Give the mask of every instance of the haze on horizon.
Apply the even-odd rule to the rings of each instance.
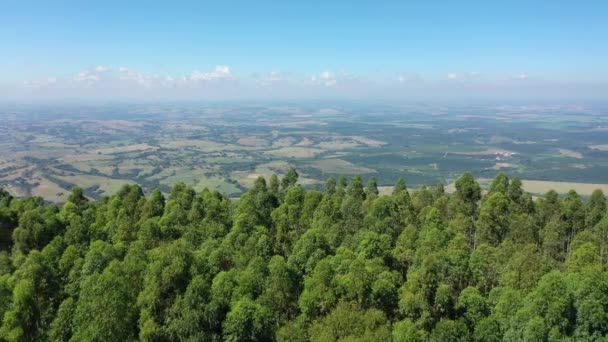
[[[182,1],[166,3],[104,1],[96,3],[69,1],[11,1],[0,6],[0,56],[0,101],[82,99],[113,100],[228,100],[251,99],[419,99],[456,98],[603,100],[608,92],[608,17],[608,1],[534,1],[485,2],[469,1],[381,2],[313,1],[299,3],[270,1],[246,2],[216,2]]]

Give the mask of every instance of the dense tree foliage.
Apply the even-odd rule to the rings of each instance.
[[[329,179],[323,191],[303,189],[294,169],[284,177],[259,178],[250,191],[235,201],[208,190],[198,193],[184,184],[176,185],[167,197],[157,190],[146,197],[138,185],[125,186],[114,196],[90,202],[77,187],[62,206],[46,204],[39,198],[14,198],[0,190],[0,340],[15,341],[385,341],[594,341],[608,337],[608,219],[606,199],[600,190],[583,199],[574,190],[563,196],[551,191],[536,199],[522,190],[522,181],[499,174],[485,193],[471,174],[463,174],[455,183],[455,191],[449,195],[441,185],[409,191],[404,180],[398,181],[391,195],[380,195],[375,178]]]

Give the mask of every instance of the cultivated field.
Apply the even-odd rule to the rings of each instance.
[[[171,104],[139,106],[100,106],[91,112],[75,106],[62,108],[34,106],[18,110],[0,108],[0,114],[9,119],[0,122],[0,185],[16,195],[37,195],[51,201],[62,202],[73,185],[81,185],[89,197],[98,198],[111,194],[127,183],[140,183],[146,192],[156,189],[166,192],[176,183],[183,182],[199,191],[205,188],[215,189],[234,197],[246,190],[259,176],[282,175],[292,166],[298,170],[302,184],[309,187],[320,187],[328,177],[350,176],[377,177],[382,192],[390,192],[396,180],[403,176],[411,189],[423,184],[442,183],[448,185],[463,172],[472,171],[479,179],[492,179],[500,170],[523,179],[526,190],[538,194],[554,189],[562,193],[573,189],[586,196],[596,188],[605,189],[608,182],[608,120],[603,108],[587,108],[554,105],[542,106],[441,106],[426,105],[393,106],[353,104],[247,105],[242,104],[190,105]]]

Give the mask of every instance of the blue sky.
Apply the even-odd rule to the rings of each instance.
[[[604,87],[608,80],[608,1],[305,1],[18,1],[6,0],[0,6],[0,83],[5,91],[13,95],[65,96],[84,93],[100,86],[110,95],[132,88],[127,82],[146,88],[136,95],[172,94],[195,98],[199,94],[219,97],[233,95],[237,90],[253,97],[265,94],[259,87],[278,87],[285,96],[309,92],[310,96],[356,94],[372,89],[371,93],[393,93],[397,96],[405,91],[399,84],[407,83],[409,91],[415,93],[459,93],[455,82],[463,89],[487,89],[488,85],[497,86],[496,95],[506,85],[512,93],[530,86],[541,94],[562,94]]]

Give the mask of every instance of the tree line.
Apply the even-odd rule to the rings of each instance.
[[[15,198],[0,190],[0,341],[504,341],[605,341],[608,334],[608,219],[605,195],[599,189],[586,199],[571,191],[562,197],[552,190],[537,198],[522,190],[521,180],[500,173],[485,192],[472,175],[466,172],[455,183],[455,192],[448,194],[441,185],[409,191],[404,180],[399,180],[390,195],[380,195],[375,178],[370,177],[365,185],[361,177],[328,179],[322,191],[304,189],[294,169],[282,177],[258,178],[252,188],[235,201],[209,189],[198,193],[184,184],[176,184],[166,197],[158,190],[146,197],[139,185],[125,185],[116,195],[91,202],[77,186],[63,205],[47,204],[39,197]]]

